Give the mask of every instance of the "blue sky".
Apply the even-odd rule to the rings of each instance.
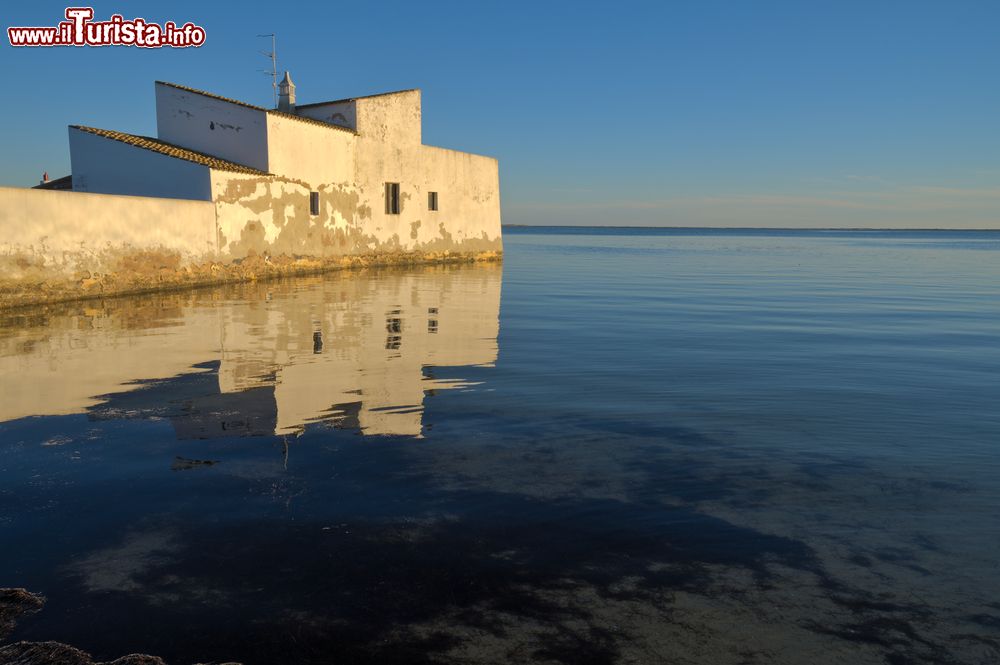
[[[96,2],[98,20],[116,13],[160,23],[193,21],[207,29],[207,43],[199,49],[80,48],[11,49],[4,34],[0,57],[6,89],[0,109],[0,185],[33,185],[44,171],[55,177],[69,172],[66,125],[79,123],[155,136],[153,80],[167,80],[264,105],[271,101],[270,79],[260,72],[269,63],[257,52],[270,46],[257,33],[277,32],[279,68],[291,70],[300,103],[410,87],[423,88],[424,142],[499,157],[505,223],[764,226],[770,225],[1000,227],[1000,2],[842,1],[533,2],[356,2],[350,3]],[[65,2],[6,3],[2,25],[54,25],[62,18]]]

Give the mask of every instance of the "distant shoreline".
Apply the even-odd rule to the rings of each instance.
[[[853,232],[864,231],[880,231],[927,232],[940,231],[947,232],[964,231],[987,232],[1000,232],[1000,228],[951,228],[929,227],[803,227],[733,227],[711,226],[650,226],[628,225],[577,225],[555,224],[502,224],[503,229],[616,229],[639,230],[675,230],[698,231],[849,231]]]

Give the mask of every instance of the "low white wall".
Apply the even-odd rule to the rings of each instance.
[[[217,240],[214,205],[207,201],[198,201],[0,187],[0,279],[17,279],[44,271],[52,271],[53,276],[70,275],[79,270],[102,271],[114,268],[109,264],[130,250],[165,250],[179,254],[182,262],[195,261],[217,254]]]

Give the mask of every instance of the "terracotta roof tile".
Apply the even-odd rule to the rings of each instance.
[[[237,100],[225,97],[204,91],[181,85],[163,81],[155,81],[159,85],[164,85],[188,92],[212,98],[256,110],[267,111],[268,109]]]
[[[352,133],[356,134],[355,130],[312,118],[262,107],[200,90],[177,84],[161,81],[156,81],[157,84],[164,85],[188,92],[204,96],[255,110],[262,111],[277,116],[296,120]]]
[[[287,118],[321,126],[347,132],[353,134],[357,134],[357,132],[349,127],[345,127],[313,118],[308,117],[275,110],[268,110],[267,113],[279,117]]]
[[[412,89],[407,89],[374,94],[334,100],[297,105],[297,108],[303,108],[327,105],[330,104],[344,103],[359,100],[399,94],[418,91],[421,89],[417,88],[410,88]]]
[[[270,175],[264,171],[178,146],[153,138],[129,134],[122,132],[75,125],[71,125],[71,128],[162,154],[168,156],[203,165],[215,169],[255,175]]]

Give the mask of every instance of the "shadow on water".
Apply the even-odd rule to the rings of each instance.
[[[17,637],[28,639],[58,638],[105,655],[139,648],[173,659],[237,659],[247,663],[290,662],[436,662],[435,657],[490,637],[504,643],[504,653],[544,662],[614,663],[630,637],[627,612],[619,607],[606,614],[612,605],[641,606],[644,612],[670,617],[674,593],[717,595],[717,568],[745,570],[758,584],[767,584],[775,565],[823,574],[810,549],[798,541],[754,531],[699,513],[687,505],[663,503],[663,492],[635,486],[640,502],[586,497],[535,497],[512,492],[443,489],[434,474],[416,468],[411,442],[389,438],[370,449],[348,431],[325,431],[315,427],[306,432],[290,483],[276,488],[273,473],[238,468],[240,454],[217,447],[219,461],[201,465],[198,502],[187,505],[172,494],[149,497],[123,533],[103,524],[58,567],[58,585],[47,587],[49,610],[26,622]],[[224,513],[204,502],[216,494],[249,494],[260,502],[256,508]],[[348,471],[342,481],[318,464],[323,459]],[[341,452],[332,458],[322,454],[325,445]],[[294,512],[282,502],[293,496]],[[661,482],[653,472],[646,482]]]
[[[582,588],[601,598],[650,604],[668,612],[665,589],[708,594],[711,565],[742,566],[766,580],[765,560],[792,566],[814,566],[809,553],[800,543],[747,530],[682,509],[638,509],[611,501],[543,502],[516,496],[424,496],[417,506],[474,504],[484,508],[454,518],[402,517],[382,522],[345,523],[250,521],[208,527],[166,523],[132,535],[114,549],[100,551],[68,570],[71,579],[83,580],[77,592],[94,594],[88,609],[113,622],[125,634],[144,635],[150,624],[173,635],[190,634],[194,643],[179,648],[153,634],[143,643],[164,655],[198,653],[200,658],[242,660],[246,662],[324,662],[330,658],[379,662],[420,662],[482,631],[501,638],[519,627],[538,634],[521,637],[555,662],[613,662],[624,634],[613,632],[584,605],[568,602]],[[125,579],[119,579],[122,553],[148,557]],[[196,626],[211,627],[209,640],[189,631]],[[142,540],[153,538],[152,550],[143,549]],[[68,638],[88,641],[86,632]]]

